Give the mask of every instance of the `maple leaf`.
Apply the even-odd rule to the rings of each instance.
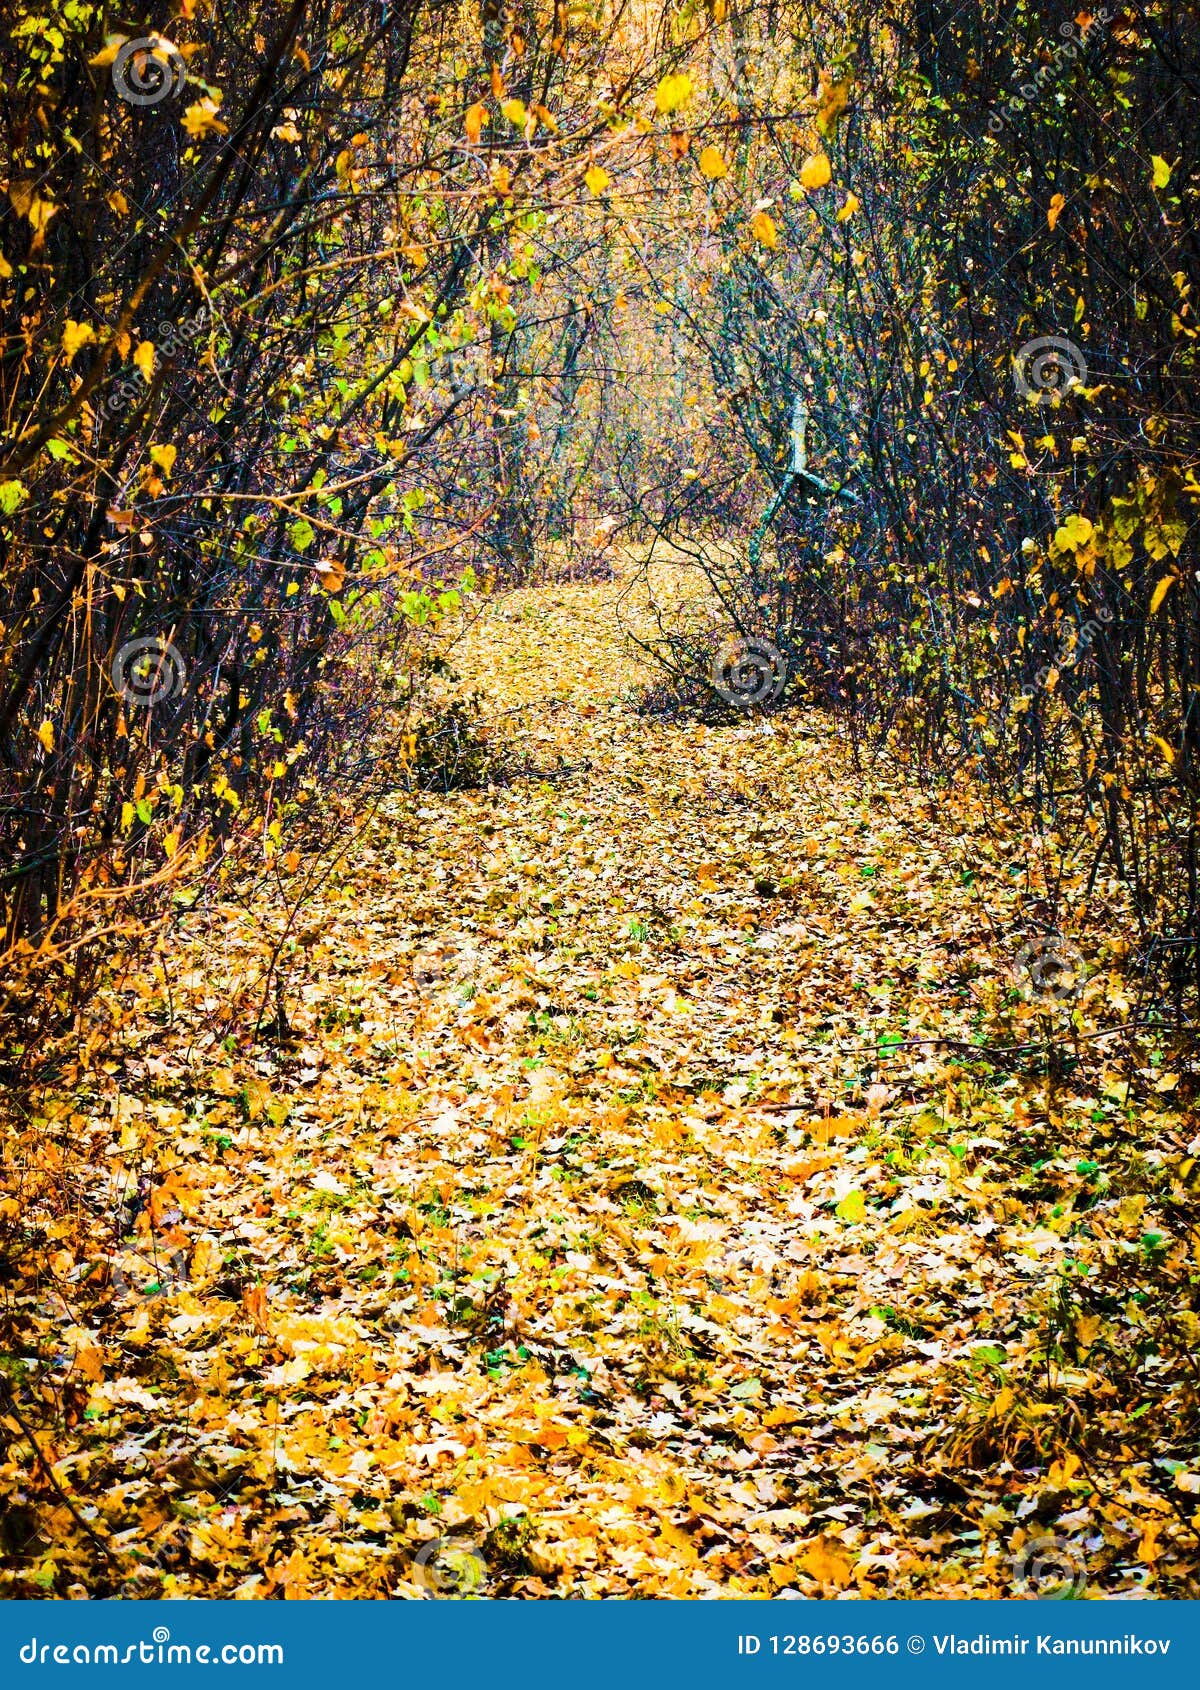
[[[180,120],[183,127],[193,140],[200,140],[210,133],[228,134],[228,127],[217,115],[217,104],[211,97],[205,96],[185,109]]]

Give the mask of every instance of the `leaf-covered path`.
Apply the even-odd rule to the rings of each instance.
[[[1186,1584],[1197,1476],[1169,1432],[1183,1414],[1183,1364],[1123,1360],[1141,1318],[1131,1280],[1155,1234],[1159,1268],[1188,1244],[1174,1171],[1191,1134],[1160,1075],[1110,1071],[1094,1053],[1072,1079],[1047,1079],[1035,1063],[971,1056],[972,1042],[1033,1040],[1047,1013],[1069,1030],[1071,1009],[1009,1004],[1028,847],[950,789],[934,801],[854,763],[822,714],[702,723],[637,714],[637,665],[617,626],[618,583],[511,594],[492,603],[454,659],[506,720],[526,773],[495,789],[397,799],[351,847],[284,955],[292,1042],[254,1041],[255,975],[274,940],[261,911],[195,910],[124,999],[139,1016],[119,1056],[49,1112],[48,1145],[66,1135],[92,1159],[73,1196],[124,1233],[109,1270],[62,1247],[29,1304],[44,1334],[56,1325],[73,1429],[43,1438],[59,1486],[110,1547],[106,1562],[48,1486],[14,1457],[29,1502],[14,1588],[61,1594],[100,1582],[131,1594],[419,1596],[440,1583],[516,1595],[1010,1594],[1047,1587],[1168,1593]],[[1103,955],[1089,951],[1095,990],[1077,1019],[1113,1012]],[[1155,1463],[1133,1412],[1144,1403],[1173,1469]],[[218,1036],[241,1000],[240,1037]]]

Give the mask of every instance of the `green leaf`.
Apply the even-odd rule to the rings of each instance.
[[[852,1191],[838,1203],[835,1211],[837,1218],[850,1223],[860,1222],[866,1218],[866,1203],[863,1194],[859,1191]]]

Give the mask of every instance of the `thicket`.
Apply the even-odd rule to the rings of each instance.
[[[782,652],[790,684],[776,692],[760,666],[760,692],[811,698],[842,713],[849,732],[933,773],[957,766],[1027,812],[1032,833],[1058,829],[1131,886],[1146,973],[1193,1003],[1200,975],[1197,833],[1200,629],[1196,544],[1200,424],[1195,407],[1198,24],[1192,7],[1167,3],[1083,13],[1070,6],[921,5],[831,19],[820,6],[760,15],[755,39],[744,28],[731,95],[713,107],[703,138],[723,143],[727,170],[693,189],[707,220],[702,242],[677,241],[681,332],[711,375],[710,432],[686,476],[631,490],[654,527],[693,554],[741,634]],[[827,488],[795,480],[754,545],[746,540],[785,487],[796,397],[803,399],[810,455]],[[659,649],[668,662],[702,668],[702,655],[667,606]]]
[[[174,888],[211,884],[248,853],[283,877],[316,839],[335,837],[387,783],[437,781],[428,748],[452,739],[447,779],[462,778],[461,720],[441,729],[419,719],[421,682],[436,659],[427,637],[483,576],[530,569],[541,478],[552,469],[557,526],[569,502],[561,427],[539,448],[528,383],[561,382],[568,416],[590,309],[582,297],[544,323],[527,307],[547,266],[577,274],[582,253],[551,235],[556,200],[591,196],[575,164],[612,117],[595,84],[619,71],[628,98],[655,54],[622,37],[624,8],[572,22],[562,5],[512,16],[382,0],[269,0],[240,14],[202,4],[156,5],[122,28],[104,5],[20,3],[0,31],[0,127],[7,171],[0,217],[0,1005],[12,1063],[87,995],[110,940],[129,941]]]

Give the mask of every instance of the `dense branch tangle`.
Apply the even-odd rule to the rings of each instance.
[[[167,859],[195,859],[250,825],[275,852],[288,811],[354,767],[386,690],[351,683],[346,652],[367,636],[385,652],[438,611],[437,578],[457,587],[473,557],[505,556],[522,503],[515,470],[496,473],[481,421],[498,448],[524,430],[522,380],[554,373],[530,366],[511,296],[530,289],[549,261],[540,234],[556,199],[579,197],[577,160],[606,128],[593,85],[644,87],[650,55],[633,38],[620,50],[591,17],[577,29],[563,7],[480,16],[402,1],[280,0],[241,18],[218,6],[155,7],[132,42],[107,33],[102,9],[26,3],[5,24],[3,121],[10,189],[0,217],[0,549],[0,848],[4,931],[9,945],[55,931],[80,888],[137,884]],[[516,97],[544,112],[541,124],[513,125],[500,108]],[[561,350],[569,388],[577,344]]]

